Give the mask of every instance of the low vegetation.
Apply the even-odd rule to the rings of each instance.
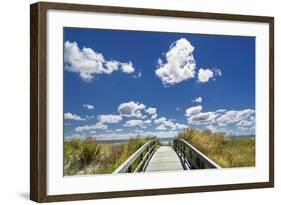
[[[184,139],[195,147],[207,156],[218,164],[223,167],[246,167],[255,166],[255,140],[254,136],[236,136],[227,139],[224,133],[214,133],[208,130],[202,131],[196,130],[190,128],[179,134],[178,137]]]
[[[68,176],[73,175],[81,175],[104,174],[111,173],[119,166],[132,154],[141,147],[145,143],[153,137],[149,136],[145,138],[136,137],[128,140],[123,143],[115,144],[100,144],[96,141],[91,139],[74,139],[64,142],[64,174]]]

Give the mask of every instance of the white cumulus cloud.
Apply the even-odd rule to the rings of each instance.
[[[156,119],[158,115],[157,114],[153,114],[151,117],[152,120]]]
[[[145,128],[145,124],[144,121],[140,120],[128,120],[128,122],[127,120],[123,126],[126,127],[133,127],[138,126],[144,128]]]
[[[120,123],[118,122],[122,121],[122,116],[118,115],[98,115],[97,117],[98,121],[102,124],[109,123],[113,124],[114,123]]]
[[[174,121],[170,119],[166,119],[165,117],[161,117],[161,118],[154,120],[154,123],[158,125],[155,129],[158,130],[167,130],[169,128],[173,130],[181,129],[185,129],[189,127],[188,126],[184,124],[176,123],[172,122]]]
[[[121,116],[129,117],[144,118],[146,117],[144,116],[143,116],[141,111],[145,109],[147,107],[143,104],[138,102],[131,101],[129,102],[123,103],[119,105],[118,110]]]
[[[85,121],[86,119],[79,116],[75,114],[73,114],[69,112],[68,112],[64,114],[64,119],[67,120],[72,120],[81,121]]]
[[[151,115],[156,114],[157,109],[152,107],[148,107],[145,111],[147,113]]]
[[[255,121],[249,120],[242,120],[236,124],[237,126],[246,127],[254,126],[255,125]]]
[[[155,124],[160,124],[165,122],[168,120],[164,117],[160,117],[162,118],[159,118],[155,120],[154,121]]]
[[[166,59],[164,64],[162,59],[158,59],[158,67],[155,72],[157,76],[161,79],[164,85],[172,85],[195,77],[195,71],[196,63],[194,58],[193,55],[194,48],[188,40],[184,38],[181,38],[175,42],[171,45],[169,51],[165,54]]]
[[[217,116],[218,115],[214,112],[201,112],[197,113],[193,115],[188,118],[188,122],[191,124],[197,124],[197,125],[201,124],[205,124],[214,123]]]
[[[246,109],[244,110],[231,110],[224,113],[224,114],[217,118],[217,123],[221,126],[223,126],[229,124],[237,123],[248,118],[249,118],[254,115],[255,111],[251,109]]]
[[[218,113],[224,113],[228,110],[224,109],[219,109],[214,112]]]
[[[254,130],[255,124],[255,111],[251,109],[237,110],[232,110],[220,109],[213,112],[212,111],[208,112],[200,112],[202,111],[202,107],[196,106],[198,107],[192,107],[192,109],[187,109],[186,113],[187,121],[189,124],[196,125],[206,125],[204,126],[212,131],[216,130],[214,129],[215,127],[217,131],[221,131],[223,129],[219,129],[216,127],[224,127],[228,126],[241,127],[251,127],[252,130]]]
[[[90,125],[80,126],[75,128],[76,133],[77,132],[80,132],[94,130],[103,130],[107,129],[107,125],[102,124],[100,123],[96,123],[98,124]]]
[[[174,126],[173,130],[174,129],[186,129],[189,127],[187,125],[178,123],[175,123]]]
[[[158,126],[154,129],[159,130],[167,130],[166,126],[162,124]]]
[[[126,73],[133,73],[135,70],[131,61],[126,63],[115,60],[106,60],[102,54],[97,52],[90,48],[84,47],[80,49],[76,41],[73,42],[67,41],[64,44],[64,57],[65,69],[71,72],[78,73],[83,80],[87,81],[91,81],[94,77],[94,75],[101,74],[110,74],[114,71],[120,71]]]
[[[200,68],[198,74],[198,82],[203,83],[205,83],[209,81],[209,79],[213,78],[214,76],[213,72],[209,69],[204,69]]]
[[[127,74],[134,72],[135,70],[133,66],[132,62],[128,62],[130,63],[120,63],[121,67],[121,70],[125,73],[129,73]]]
[[[146,124],[150,124],[152,122],[149,118],[148,120],[145,120],[144,123]]]
[[[196,106],[188,108],[185,110],[185,116],[189,117],[193,115],[195,115],[201,112],[203,108],[201,105],[200,106]]]

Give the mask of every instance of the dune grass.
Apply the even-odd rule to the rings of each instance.
[[[202,131],[197,130],[193,129],[188,129],[178,135],[178,137],[185,140],[194,146],[208,157],[214,161],[222,167],[226,168],[231,167],[248,167],[255,166],[255,138],[247,136],[248,137],[241,137],[237,138],[233,137],[228,139],[227,140],[224,133],[214,133],[208,130]]]
[[[96,141],[88,139],[74,139],[64,142],[64,175],[68,176],[75,175],[83,175],[102,174],[106,174],[111,173],[119,166],[132,154],[144,144],[152,138],[150,137],[143,138],[137,137],[129,140],[123,143],[119,144],[98,144]]]

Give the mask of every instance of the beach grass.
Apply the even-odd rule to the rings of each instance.
[[[69,140],[64,142],[64,175],[68,176],[75,175],[82,175],[103,174],[107,174],[111,173],[125,161],[130,156],[149,140],[153,137],[149,136],[147,137],[137,137],[127,140],[123,143],[113,144],[115,143],[107,144],[100,144],[96,141],[91,139],[75,139]]]
[[[202,131],[190,128],[179,134],[178,137],[184,139],[195,147],[208,157],[214,161],[222,167],[226,168],[233,167],[250,167],[255,166],[255,136],[234,136],[230,138],[225,136],[225,134],[221,132],[212,132],[209,130]]]

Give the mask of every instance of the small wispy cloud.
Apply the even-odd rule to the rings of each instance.
[[[201,103],[202,103],[203,99],[202,97],[198,97],[194,99],[193,98],[192,102]]]
[[[140,70],[138,73],[133,76],[133,78],[141,78],[142,74]]]
[[[86,119],[79,116],[80,115],[73,114],[69,112],[68,112],[64,114],[64,119],[67,120],[72,120],[81,121],[85,121]]]
[[[88,131],[97,130],[104,130],[108,128],[107,125],[101,124],[102,123],[98,123],[91,125],[79,126],[75,128],[75,131],[78,132]]]
[[[95,106],[90,104],[84,104],[82,105],[85,109],[86,108],[90,110],[95,109]]]
[[[85,117],[87,120],[94,119],[96,117],[93,115],[86,115]]]

